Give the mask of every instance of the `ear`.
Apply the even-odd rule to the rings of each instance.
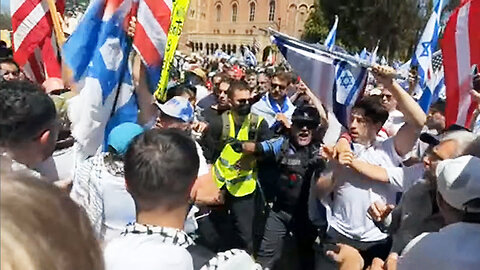
[[[48,128],[48,130],[44,131],[40,136],[38,140],[39,140],[39,142],[43,145],[48,143],[50,139],[50,136],[51,132]]]

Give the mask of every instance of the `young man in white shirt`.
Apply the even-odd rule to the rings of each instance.
[[[125,156],[125,176],[127,188],[135,201],[137,219],[136,223],[128,225],[122,235],[108,243],[104,251],[105,265],[107,270],[138,269],[187,269],[233,269],[228,267],[242,267],[234,269],[255,269],[255,265],[250,257],[243,251],[233,250],[220,254],[216,254],[200,258],[195,251],[196,247],[192,239],[183,231],[184,221],[188,211],[190,190],[196,178],[199,167],[199,160],[193,140],[177,129],[152,129],[135,138],[129,147]],[[236,265],[227,265],[232,262]]]
[[[353,153],[347,152],[341,153],[338,161],[333,161],[329,163],[330,172],[323,175],[317,180],[317,190],[319,198],[323,199],[328,208],[327,217],[329,228],[327,232],[327,241],[333,243],[345,243],[353,246],[359,250],[368,266],[374,257],[386,257],[390,249],[390,239],[376,227],[373,221],[367,215],[366,211],[373,202],[380,200],[393,205],[396,201],[396,191],[394,186],[378,181],[372,181],[363,170],[369,166],[358,166],[365,164],[378,165],[384,167],[395,167],[400,166],[404,155],[410,151],[415,143],[426,120],[425,114],[416,102],[393,80],[394,70],[390,68],[375,66],[373,70],[376,79],[388,89],[398,102],[399,109],[404,113],[405,123],[395,136],[384,141],[377,141],[376,136],[388,117],[388,112],[382,107],[378,97],[366,97],[353,107],[349,128],[353,143]],[[331,263],[323,262],[324,266],[336,268]],[[352,160],[355,154],[356,159]]]

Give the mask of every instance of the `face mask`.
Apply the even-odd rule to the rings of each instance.
[[[241,116],[245,116],[249,114],[250,113],[251,105],[249,104],[242,104],[238,106],[235,109],[236,113]]]

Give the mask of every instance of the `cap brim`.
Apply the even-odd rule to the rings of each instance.
[[[420,140],[423,142],[428,144],[434,146],[438,145],[440,143],[439,139],[435,136],[432,135],[428,133],[422,133],[420,136]]]
[[[179,118],[170,111],[168,106],[165,106],[165,104],[161,104],[157,102],[155,103],[161,112],[162,113],[170,117],[179,120],[177,121],[186,122],[183,119]]]

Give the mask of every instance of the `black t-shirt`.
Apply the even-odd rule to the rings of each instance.
[[[213,164],[219,156],[225,145],[225,142],[222,141],[222,134],[223,128],[222,117],[220,113],[210,108],[204,109],[205,120],[208,122],[209,126],[207,131],[200,143],[201,143],[207,163]],[[273,132],[269,129],[268,124],[265,120],[262,120],[256,132],[257,132],[256,137],[258,142],[264,141],[269,139],[273,137]],[[237,135],[241,127],[241,125],[235,124],[235,132]]]

